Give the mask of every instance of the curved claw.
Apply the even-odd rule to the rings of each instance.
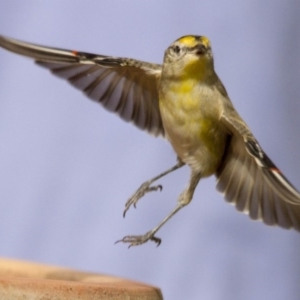
[[[130,203],[131,206],[133,203],[134,208],[136,208],[136,205],[139,199],[145,195],[147,193],[152,191],[156,191],[158,190],[162,191],[163,188],[162,185],[159,185],[151,187],[150,186],[145,190],[141,196],[132,203]]]
[[[162,185],[159,185],[150,187],[151,182],[144,182],[140,187],[128,200],[125,205],[125,208],[123,213],[123,217],[127,216],[126,215],[126,213],[131,206],[132,204],[136,209],[136,205],[140,198],[141,198],[147,193],[152,191],[156,191],[158,190],[162,191],[163,188]]]
[[[157,248],[161,243],[161,239],[154,236],[154,235],[151,231],[143,235],[129,235],[115,242],[115,244],[121,242],[125,243],[129,243],[129,244],[128,248],[132,248],[130,247],[140,245],[144,243],[145,243],[150,240],[155,242],[157,244]]]

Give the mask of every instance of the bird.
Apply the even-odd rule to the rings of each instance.
[[[211,42],[207,37],[198,35],[186,35],[177,39],[165,50],[163,64],[155,64],[128,58],[109,56],[43,46],[0,36],[0,47],[13,52],[33,58],[38,65],[50,70],[53,74],[66,80],[83,92],[89,98],[99,103],[109,111],[116,113],[124,120],[131,123],[155,137],[161,137],[169,141],[177,157],[176,165],[142,184],[126,203],[123,214],[124,218],[129,208],[136,205],[145,194],[162,189],[162,185],[153,185],[154,182],[185,165],[190,168],[190,177],[187,186],[178,197],[175,207],[157,226],[142,235],[128,235],[118,241],[133,247],[151,241],[160,246],[161,239],[155,235],[163,225],[179,211],[190,203],[200,179],[214,175],[216,179],[216,189],[223,194],[226,201],[234,205],[238,211],[248,214],[251,219],[261,221],[267,225],[275,225],[287,229],[293,228],[300,232],[300,194],[265,153],[247,125],[235,109],[224,86],[215,71]]]

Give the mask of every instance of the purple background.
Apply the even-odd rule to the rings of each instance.
[[[123,219],[122,214],[125,202],[141,183],[173,165],[177,159],[167,141],[154,138],[126,123],[83,96],[79,91],[35,65],[29,60],[0,49],[0,256],[65,266],[82,270],[112,274],[146,282],[160,287],[166,299],[212,300],[219,299],[300,299],[300,237],[298,232],[268,227],[250,220],[225,202],[215,188],[215,178],[205,179],[199,184],[192,203],[171,220],[159,233],[163,243],[157,249],[153,243],[128,249],[122,244],[114,245],[115,241],[125,235],[144,233],[158,223],[174,206],[178,196],[188,181],[189,171],[186,167],[161,180],[165,190],[147,196]],[[131,57],[161,64],[164,51],[175,39],[186,34],[207,35],[212,41],[216,70],[224,83],[235,106],[251,128],[265,150],[291,181],[300,189],[300,57],[300,2],[275,0],[217,1],[139,1],[104,0],[92,1],[18,1],[0,1],[0,34],[44,45],[117,56]]]

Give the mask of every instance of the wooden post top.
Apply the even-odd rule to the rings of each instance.
[[[0,299],[13,300],[36,300],[40,299],[47,300],[103,300],[119,300],[123,299],[138,300],[162,300],[163,298],[160,289],[152,286],[137,282],[113,276],[94,273],[82,272],[75,270],[23,261],[0,258]]]

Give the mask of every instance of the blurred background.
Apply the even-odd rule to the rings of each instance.
[[[175,164],[176,157],[169,144],[161,139],[152,137],[121,120],[84,96],[81,92],[24,58],[0,49],[0,256],[26,260],[121,276],[161,287],[165,299],[273,299],[300,299],[300,235],[296,232],[266,226],[237,212],[233,206],[227,204],[215,189],[215,177],[202,180],[197,189],[193,201],[161,229],[157,235],[163,239],[158,249],[153,242],[128,250],[126,245],[113,243],[127,234],[141,234],[151,229],[174,207],[178,196],[188,182],[189,170],[185,167],[159,181],[164,187],[163,191],[149,194],[123,218],[124,203],[142,183]],[[136,0],[66,1],[21,1],[0,1],[0,34],[38,44],[102,54],[135,58],[161,64],[165,49],[178,37],[188,34],[207,35],[212,42],[216,69],[238,111],[251,128],[264,149],[296,187],[300,189],[300,17],[300,2],[275,0],[187,1]]]

